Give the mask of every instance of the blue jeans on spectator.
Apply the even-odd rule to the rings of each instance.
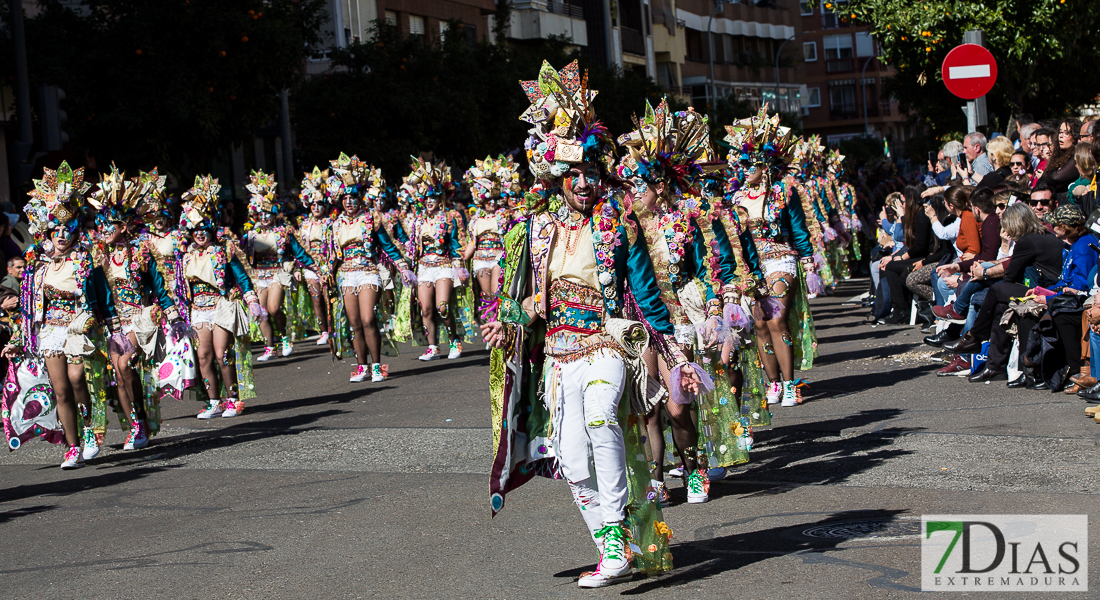
[[[973,292],[970,298],[968,309],[966,322],[963,328],[962,335],[966,333],[972,328],[986,296],[989,286],[984,287]]]
[[[1100,334],[1091,331],[1091,328],[1089,331],[1090,357],[1089,361],[1092,373],[1100,373]]]

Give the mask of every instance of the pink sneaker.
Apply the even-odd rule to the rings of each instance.
[[[276,347],[265,347],[265,351],[261,356],[256,359],[259,362],[265,362],[270,360],[275,356],[276,352]]]
[[[440,353],[437,346],[429,346],[427,350],[424,354],[419,357],[419,360],[424,361],[429,361],[441,358],[442,355]]]
[[[64,457],[64,459],[60,466],[63,469],[73,469],[83,467],[85,463],[79,446],[74,445],[69,448]]]
[[[352,373],[351,372],[350,382],[363,382],[367,377],[371,375],[370,367],[366,365],[358,365]]]

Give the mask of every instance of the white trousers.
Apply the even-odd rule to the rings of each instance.
[[[549,357],[546,371],[546,401],[552,414],[554,446],[562,475],[567,481],[591,533],[605,525],[623,521],[628,500],[625,447],[623,432],[617,421],[619,402],[625,379],[625,364],[614,351],[605,350],[589,358],[561,364]]]

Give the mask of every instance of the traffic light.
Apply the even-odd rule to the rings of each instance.
[[[67,118],[65,111],[61,109],[60,104],[66,97],[64,91],[56,85],[42,85],[39,89],[39,112],[38,116],[40,151],[49,152],[60,150],[69,140],[68,134],[63,131],[62,127]]]

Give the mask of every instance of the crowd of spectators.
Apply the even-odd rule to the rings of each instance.
[[[871,291],[864,305],[872,310],[868,322],[899,325],[919,322],[926,334],[925,343],[943,350],[933,357],[946,363],[936,374],[967,376],[971,382],[1006,380],[1009,387],[1077,394],[1095,404],[1085,412],[1100,422],[1100,385],[1093,373],[1100,374],[1100,280],[1097,275],[1100,211],[1096,201],[1098,166],[1100,162],[1100,122],[1094,118],[1036,122],[1028,115],[1018,116],[1012,136],[972,132],[959,141],[948,141],[929,164],[924,180],[889,195],[878,217],[878,239],[871,255]]]

